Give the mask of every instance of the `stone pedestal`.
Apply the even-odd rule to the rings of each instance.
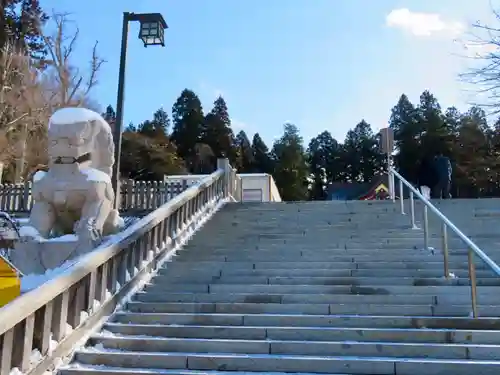
[[[93,246],[79,242],[76,236],[69,235],[46,240],[38,240],[16,243],[15,247],[10,253],[10,260],[24,275],[37,274],[41,275],[48,271],[62,266],[65,262],[70,261],[93,250]]]

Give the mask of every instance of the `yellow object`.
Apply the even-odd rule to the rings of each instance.
[[[20,296],[21,292],[21,284],[20,279],[15,269],[14,269],[0,256],[0,307],[4,306],[16,298]]]
[[[389,191],[387,187],[383,184],[383,183],[379,185],[375,190],[376,193],[379,193],[382,189],[382,191],[387,192]]]

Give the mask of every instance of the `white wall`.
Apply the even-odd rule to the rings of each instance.
[[[249,201],[276,202],[281,202],[281,198],[273,178],[271,175],[262,173],[245,173],[237,175],[241,178],[242,184],[242,201],[251,202]],[[189,187],[208,175],[172,175],[164,177],[165,182],[181,182],[186,180]]]

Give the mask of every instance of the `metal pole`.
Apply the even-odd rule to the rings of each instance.
[[[400,204],[401,214],[405,215],[404,208],[404,198],[403,194],[404,194],[403,184],[402,180],[399,180],[399,186]]]
[[[478,318],[477,303],[477,284],[475,268],[474,259],[474,253],[470,248],[468,251],[468,263],[469,275],[471,286],[471,297],[472,313],[474,318]]]
[[[443,221],[442,226],[442,240],[444,268],[444,275],[447,279],[450,277],[449,264],[449,249],[448,244],[447,227],[445,223]]]
[[[424,214],[423,212],[424,220],[424,242],[425,250],[428,250],[429,248],[429,232],[428,213],[428,209],[427,205],[424,205]]]
[[[410,205],[411,219],[411,223],[412,229],[415,229],[416,227],[415,214],[415,208],[414,195],[413,191],[410,190]]]
[[[389,152],[387,154],[387,165],[389,184],[389,188],[390,196],[394,203],[395,199],[395,183],[393,176],[391,172],[391,156]]]
[[[123,115],[124,94],[125,88],[125,74],[127,49],[128,29],[128,25],[131,13],[127,12],[123,12],[123,17],[121,49],[119,72],[118,87],[116,111],[116,121],[114,125],[114,132],[113,136],[115,148],[114,153],[114,159],[112,183],[113,189],[115,193],[115,199],[114,206],[116,209],[119,205],[120,199],[119,183],[120,179],[120,167],[121,145],[122,137]]]

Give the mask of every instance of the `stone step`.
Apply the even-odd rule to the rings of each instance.
[[[168,263],[166,267],[174,267],[180,269],[207,268],[217,268],[218,270],[237,269],[251,270],[252,269],[262,270],[267,269],[392,269],[424,269],[428,270],[439,269],[443,269],[443,261],[394,261],[372,260],[369,262],[364,261],[352,262],[335,262],[329,261],[321,262],[317,261],[305,262],[281,262],[271,261],[267,262],[263,261],[257,262],[216,262],[212,261],[186,262],[175,262],[175,265]],[[468,270],[468,265],[467,261],[456,261],[452,259],[449,264],[451,270],[459,269],[464,270]],[[488,266],[482,263],[478,260],[475,267],[479,270],[489,270]]]
[[[457,375],[469,375],[474,372],[483,375],[497,375],[500,370],[500,361],[481,361],[442,359],[371,357],[364,358],[360,357],[308,356],[294,355],[250,354],[181,353],[160,353],[97,351],[79,351],[75,352],[74,358],[79,363],[89,365],[135,368],[211,370],[265,372],[306,372],[311,370],[315,373],[347,373],[354,375],[378,374],[383,375],[392,374],[417,375],[436,375],[446,373]]]
[[[133,300],[143,302],[187,302],[210,303],[269,303],[298,304],[302,303],[309,304],[352,304],[356,305],[360,304],[391,305],[447,305],[451,304],[462,305],[470,305],[471,300],[470,295],[466,294],[455,295],[453,294],[440,294],[439,296],[429,295],[417,295],[413,294],[405,295],[369,295],[335,294],[282,294],[224,293],[199,293],[175,291],[171,293],[147,293],[143,292],[136,294]],[[497,294],[487,294],[481,293],[479,302],[484,305],[496,305],[499,301]]]
[[[322,254],[312,255],[308,255],[290,256],[278,254],[270,254],[263,256],[259,254],[243,253],[238,254],[224,255],[197,254],[182,256],[184,255],[177,256],[173,259],[177,262],[241,262],[245,261],[252,262],[310,262],[328,261],[349,262],[364,262],[373,260],[398,261],[442,261],[442,255],[438,254],[424,253],[417,254],[405,253],[394,253],[382,255],[379,253],[364,255],[342,255],[332,254],[326,255]],[[466,258],[466,255],[461,256]]]
[[[362,306],[354,304],[315,304],[243,303],[225,302],[213,303],[177,303],[155,302],[130,302],[127,306],[129,311],[137,313],[210,313],[233,314],[291,314],[330,315],[349,314],[391,316],[395,315],[408,316],[435,316],[466,317],[470,315],[471,309],[470,302],[462,305],[429,305],[422,304],[418,305],[410,304],[393,305],[379,304],[367,304]],[[478,305],[478,310],[482,317],[495,317],[500,315],[500,301],[495,305]]]
[[[350,285],[299,285],[241,284],[236,285],[230,284],[150,284],[146,286],[145,291],[154,293],[163,292],[176,292],[213,293],[243,293],[266,294],[309,294],[344,294],[377,295],[399,294],[430,295],[441,295],[447,293],[451,293],[455,295],[470,295],[470,287],[466,286],[423,286],[387,285],[368,286]],[[498,293],[498,287],[492,286],[481,286],[477,288],[478,296],[484,294],[493,294]]]
[[[306,285],[310,286],[321,285],[345,285],[368,286],[382,286],[389,285],[412,286],[466,286],[470,285],[470,280],[465,278],[461,278],[445,279],[444,277],[434,278],[394,277],[385,277],[381,276],[367,277],[297,277],[285,277],[247,276],[216,276],[194,275],[187,274],[182,276],[172,276],[166,275],[157,277],[152,281],[151,285],[172,284],[208,284],[212,285],[217,284],[252,285]],[[500,286],[500,278],[480,278],[476,280],[477,286]]]
[[[179,369],[170,370],[168,369],[134,369],[132,373],[139,375],[149,375],[153,374],[158,375],[288,375],[288,373],[270,372],[233,372],[197,370]],[[80,365],[81,364],[63,368],[57,373],[60,375],[113,375],[130,374],[130,369],[122,368],[116,368]],[[293,372],[297,375],[312,375],[312,373],[303,373]],[[346,374],[331,374],[334,375],[348,375]]]
[[[417,329],[409,328],[403,329],[381,328],[322,327],[278,327],[224,326],[170,326],[158,324],[132,324],[106,323],[101,334],[113,336],[118,335],[178,338],[197,338],[263,340],[288,340],[311,341],[350,341],[383,342],[438,343],[477,344],[500,344],[500,332],[496,331],[453,330],[447,329]]]
[[[235,269],[227,268],[223,269],[215,268],[211,269],[195,268],[189,269],[183,268],[179,269],[173,264],[167,268],[162,268],[159,272],[157,277],[169,276],[170,277],[177,277],[195,275],[198,277],[207,276],[236,276],[247,277],[251,276],[278,277],[347,277],[351,276],[358,277],[405,277],[428,278],[439,278],[444,276],[443,269],[432,269],[428,270],[422,269],[262,269],[258,270],[252,269]],[[486,270],[477,270],[475,275],[479,278],[499,278],[492,271]],[[465,278],[469,277],[468,270],[453,270],[454,277]]]
[[[415,343],[377,342],[338,341],[302,341],[221,339],[199,339],[148,337],[116,337],[92,336],[87,345],[91,347],[97,346],[106,350],[117,350],[141,353],[145,352],[196,353],[262,354],[281,355],[328,356],[395,357],[425,358],[430,357],[440,359],[494,360],[500,357],[500,346],[494,345],[464,344]]]
[[[431,328],[480,329],[491,330],[500,328],[500,319],[493,317],[474,319],[461,317],[400,316],[341,315],[308,315],[276,314],[221,314],[199,313],[142,313],[118,312],[113,316],[112,321],[118,323],[146,324],[181,325],[233,326],[256,326],[267,327],[274,326],[281,327],[285,326],[292,327],[353,327],[362,328],[366,327],[375,328]]]

